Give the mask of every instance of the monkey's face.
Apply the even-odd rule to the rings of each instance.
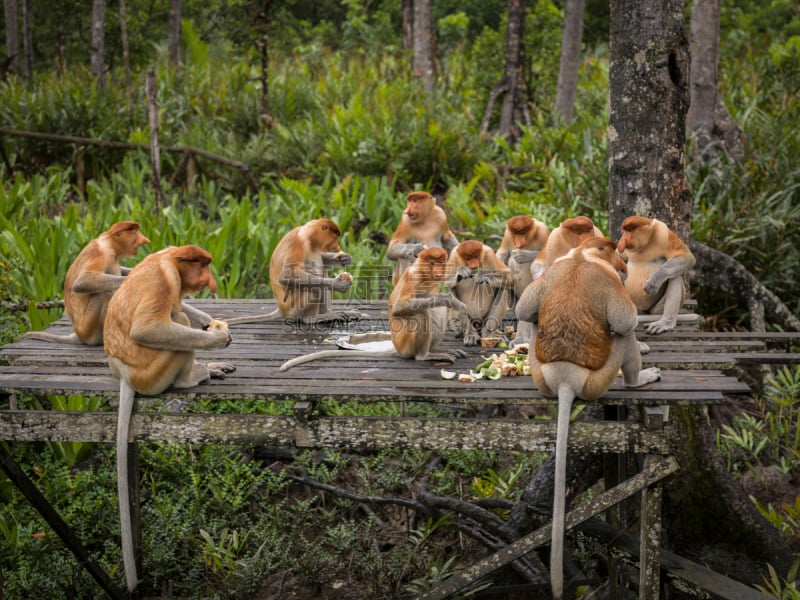
[[[483,252],[483,245],[480,241],[474,240],[467,240],[458,245],[455,251],[463,261],[465,265],[471,269],[475,269],[480,267],[480,263]]]
[[[521,249],[525,247],[528,243],[530,228],[522,232],[512,232],[512,242],[515,249]]]
[[[417,261],[420,266],[420,270],[425,273],[425,278],[437,281],[445,280],[447,273],[447,254],[445,250],[441,248],[427,248],[418,255]]]
[[[196,294],[208,287],[213,294],[217,289],[217,284],[210,270],[208,263],[204,263],[199,260],[184,260],[178,259],[178,265],[181,275],[182,287],[182,291],[188,294]]]
[[[424,220],[430,210],[430,205],[432,201],[432,198],[428,196],[421,197],[421,196],[412,197],[414,196],[408,198],[407,207],[404,214],[413,222]]]
[[[338,242],[338,238],[341,234],[341,232],[337,225],[331,221],[322,218],[318,223],[319,228],[317,238],[321,243],[320,245],[323,252],[342,252]]]
[[[121,256],[135,256],[139,248],[143,245],[151,241],[141,233],[138,223],[133,221],[123,221],[115,224],[103,235],[110,236],[113,243],[114,250]]]
[[[195,294],[208,287],[213,294],[217,291],[217,285],[209,267],[212,257],[208,252],[201,248],[191,245],[174,248],[169,248],[163,251],[169,259],[173,261],[179,273],[181,281],[181,293],[186,294]]]
[[[131,256],[135,256],[141,246],[150,242],[150,240],[144,236],[138,228],[137,229],[124,232],[125,244],[125,254]]]
[[[648,245],[653,232],[652,220],[644,217],[636,216],[632,216],[624,220],[622,224],[623,233],[618,244],[617,250],[621,253],[625,252],[626,250],[635,251]]]
[[[512,243],[516,249],[520,249],[527,245],[530,234],[534,224],[534,220],[530,217],[521,215],[510,218],[506,224],[512,237]]]

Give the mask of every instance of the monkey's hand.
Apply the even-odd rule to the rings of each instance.
[[[680,277],[689,272],[695,263],[695,259],[693,255],[689,255],[670,258],[656,269],[645,284],[644,289],[645,293],[652,295],[657,294],[668,280]]]
[[[527,264],[533,262],[539,253],[539,251],[533,250],[527,250],[522,249],[518,250],[514,250],[511,255],[517,264]]]
[[[341,251],[324,256],[326,257],[324,261],[327,265],[331,265],[335,264],[341,266],[347,266],[352,264],[352,259],[351,255]]]
[[[666,281],[666,278],[660,269],[653,273],[643,287],[644,292],[649,295],[657,295]]]
[[[480,335],[475,331],[469,331],[464,335],[463,344],[466,346],[473,346],[477,345],[480,341]]]
[[[221,348],[228,347],[232,341],[232,337],[230,332],[227,328],[219,328],[212,330],[209,327],[208,335],[213,336],[206,348]]]
[[[404,244],[401,250],[404,258],[408,259],[415,258],[427,247],[423,244],[419,243],[410,243],[408,244]]]
[[[479,271],[473,275],[473,281],[477,284],[487,284],[496,287],[512,286],[513,282],[510,271],[499,272],[487,271]]]
[[[461,281],[472,277],[472,271],[469,267],[465,266],[460,266],[456,271],[454,279],[456,284]]]
[[[352,276],[348,273],[340,273],[337,277],[332,280],[331,287],[332,290],[338,292],[345,292],[351,287],[352,283]]]

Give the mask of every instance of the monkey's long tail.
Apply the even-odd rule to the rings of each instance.
[[[392,349],[382,350],[348,350],[341,349],[337,350],[324,350],[299,356],[285,362],[280,366],[280,371],[285,371],[294,366],[322,358],[333,357],[340,357],[348,354],[358,359],[369,357],[396,356],[398,355],[396,351]]]
[[[224,320],[229,326],[241,324],[258,322],[275,320],[277,318],[283,318],[278,308],[269,313],[263,314],[242,316]]]
[[[572,403],[575,397],[572,386],[567,383],[561,383],[558,388],[558,413],[556,447],[554,493],[551,544],[550,572],[552,595],[554,600],[562,600],[564,580],[563,574],[564,529],[566,482],[566,468],[568,448],[568,436]]]
[[[128,438],[130,423],[134,402],[135,392],[129,383],[120,378],[120,397],[118,413],[117,434],[117,456],[118,494],[120,518],[121,541],[124,569],[128,591],[132,592],[136,589],[138,582],[134,549],[130,505],[130,499],[128,481]]]
[[[30,331],[23,334],[20,339],[32,339],[42,341],[55,342],[59,343],[80,345],[84,343],[78,338],[77,333],[73,332],[67,335],[60,335],[42,331]]]

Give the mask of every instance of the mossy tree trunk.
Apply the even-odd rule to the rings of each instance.
[[[689,100],[689,44],[685,33],[684,4],[681,0],[611,0],[611,22],[609,156],[609,235],[617,238],[623,218],[636,214],[661,219],[685,241],[690,239],[693,196],[685,174],[685,126]],[[739,485],[726,470],[715,444],[715,435],[702,409],[680,408],[669,413],[682,435],[676,453],[681,469],[668,486],[665,496],[666,517],[666,544],[687,557],[700,560],[716,570],[735,578],[752,576],[752,569],[763,569],[768,561],[784,574],[791,563],[791,552],[778,534],[753,507]],[[735,548],[739,555],[734,562],[724,548]],[[742,565],[749,562],[750,572]]]

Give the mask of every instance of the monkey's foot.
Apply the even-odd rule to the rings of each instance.
[[[459,358],[463,358],[468,354],[464,351],[459,349],[451,350],[445,352],[431,352],[424,355],[415,356],[415,360],[422,361],[445,361],[453,363]]]
[[[661,319],[652,323],[645,325],[645,331],[650,335],[657,335],[672,330],[676,327],[677,319],[674,317],[666,317],[666,316]]]
[[[236,370],[235,366],[229,363],[219,362],[212,362],[207,364],[209,374],[212,379],[224,379],[226,374],[232,373]]]
[[[638,387],[657,381],[661,379],[661,370],[657,367],[651,367],[640,371],[636,382],[632,384],[625,383],[625,387]]]
[[[648,344],[645,343],[640,341],[637,341],[640,353],[641,354],[645,354],[650,353],[651,349]]]

